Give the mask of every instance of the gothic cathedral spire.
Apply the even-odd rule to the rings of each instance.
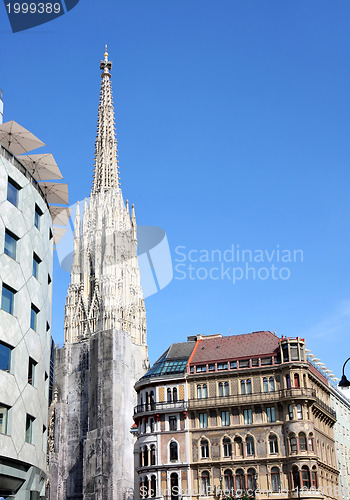
[[[100,67],[103,71],[101,75],[102,80],[101,83],[97,130],[95,145],[94,180],[93,181],[92,194],[119,187],[117,144],[115,129],[114,111],[111,84],[111,74],[112,62],[108,60],[107,45],[105,46],[104,60],[101,60]]]

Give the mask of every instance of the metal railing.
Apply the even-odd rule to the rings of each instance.
[[[188,402],[188,408],[191,409],[214,406],[216,407],[227,406],[235,404],[247,404],[277,401],[282,401],[288,399],[304,399],[302,398],[311,399],[316,399],[316,390],[311,388],[290,388],[288,389],[284,389],[268,392],[259,392],[243,394],[236,394],[228,396],[220,396],[197,399],[193,399]]]
[[[165,411],[167,410],[171,411],[178,410],[183,410],[187,409],[188,401],[182,400],[166,402],[161,402],[145,403],[141,405],[134,406],[134,414],[137,414],[151,412]]]
[[[336,419],[336,411],[331,408],[321,400],[318,398],[316,398],[315,404],[319,406],[323,410],[327,412],[329,414],[335,419]]]

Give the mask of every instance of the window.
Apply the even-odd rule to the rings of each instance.
[[[288,362],[289,361],[289,357],[288,344],[284,344],[282,347],[283,357],[284,362]]]
[[[269,438],[269,450],[270,454],[274,454],[278,453],[278,440],[276,435],[270,435]]]
[[[318,488],[318,486],[317,471],[316,466],[313,466],[312,473],[311,471],[312,486],[316,488]]]
[[[293,406],[291,403],[288,407],[289,419],[292,420],[293,418]]]
[[[290,445],[291,453],[297,453],[297,441],[296,437],[294,433],[291,433],[290,436]]]
[[[295,361],[299,360],[298,348],[298,344],[290,344],[290,347],[291,361]]]
[[[253,358],[252,361],[252,366],[255,367],[259,366],[259,358]]]
[[[194,366],[190,366],[190,373],[193,374],[194,372]]]
[[[220,370],[227,370],[228,368],[228,364],[227,362],[225,363],[218,363],[217,365],[217,369]]]
[[[177,418],[174,416],[169,416],[169,427],[170,431],[176,431],[177,429]]]
[[[14,308],[14,298],[16,291],[4,284],[3,283],[2,290],[2,297],[1,308],[5,311],[10,314],[13,314]]]
[[[203,398],[207,398],[208,397],[207,386],[206,384],[203,384]]]
[[[254,446],[254,440],[252,436],[247,436],[246,441],[246,451],[247,455],[254,455],[255,451]]]
[[[245,409],[243,413],[244,413],[244,421],[245,425],[247,425],[252,424],[253,420],[252,419],[252,410],[250,409]]]
[[[8,407],[5,406],[0,403],[0,433],[5,434],[7,434],[8,418]]]
[[[215,364],[209,364],[209,371],[215,371]]]
[[[300,477],[299,470],[297,466],[293,466],[292,471],[293,484],[295,489],[300,489]]]
[[[200,428],[207,428],[208,426],[208,421],[207,414],[205,413],[200,413],[199,416]]]
[[[251,394],[252,392],[252,388],[251,379],[246,379],[248,380],[241,380],[241,394]]]
[[[199,385],[197,385],[197,398],[199,399],[203,398],[207,398],[208,397],[207,386],[206,384],[203,384],[203,386]]]
[[[237,361],[231,361],[230,364],[230,369],[236,369],[237,367]]]
[[[178,445],[176,442],[172,441],[169,448],[170,450],[170,461],[177,461],[178,459]]]
[[[34,224],[34,226],[38,229],[40,229],[40,218],[43,214],[42,210],[35,204]]]
[[[224,390],[225,396],[229,396],[229,382],[225,382],[224,385]]]
[[[150,420],[150,432],[153,433],[154,431],[154,420],[152,417]]]
[[[20,187],[15,181],[10,178],[8,178],[7,195],[7,200],[17,207],[18,206],[18,202],[19,192],[21,188]]]
[[[222,411],[221,414],[222,426],[229,426],[230,424],[230,418],[229,411]]]
[[[250,360],[240,360],[239,363],[239,368],[246,368],[250,366]]]
[[[201,399],[202,397],[202,387],[201,385],[197,385],[197,399]]]
[[[12,348],[5,344],[1,342],[0,343],[0,370],[6,371],[8,372],[10,371],[11,359],[11,352]]]
[[[172,401],[172,397],[171,390],[169,387],[167,390],[167,401],[170,402]]]
[[[248,490],[250,490],[254,491],[257,489],[256,486],[256,473],[255,469],[251,468],[249,468],[247,472],[247,486]]]
[[[273,377],[270,377],[269,380],[269,392],[271,392],[275,391],[275,381]]]
[[[221,381],[219,384],[219,396],[222,397],[223,397],[224,392],[223,389],[223,384]]]
[[[224,488],[226,493],[227,493],[234,489],[233,474],[231,470],[225,470],[224,473]]]
[[[18,239],[19,238],[10,231],[6,229],[5,234],[4,253],[10,257],[15,260],[16,258],[16,246]]]
[[[28,371],[28,383],[34,386],[35,384],[35,372],[37,363],[31,358],[29,356]]]
[[[177,388],[173,388],[173,402],[177,402],[178,401],[177,392]]]
[[[196,372],[198,373],[205,372],[207,371],[206,366],[207,365],[199,365],[201,366],[196,366]]]
[[[33,255],[33,269],[32,273],[35,278],[38,279],[39,265],[41,261],[41,260],[34,252]]]
[[[150,452],[151,450],[150,462],[151,460],[151,465],[156,465],[156,450],[155,445],[151,445]]]
[[[232,446],[231,439],[227,437],[226,436],[223,440],[223,456],[227,458],[232,456]]]
[[[26,442],[31,444],[33,440],[33,430],[35,419],[35,418],[27,414],[26,421],[26,429],[25,440]]]
[[[300,420],[304,419],[303,418],[302,406],[299,403],[297,406],[297,418]]]
[[[302,476],[303,488],[305,488],[309,489],[311,485],[310,474],[310,472],[308,466],[304,465],[303,467],[302,465]]]
[[[154,475],[151,476],[151,482],[150,480],[151,487],[150,494],[151,498],[157,497],[156,496],[156,476]]]
[[[272,357],[267,357],[265,358],[261,358],[261,365],[272,365]]]
[[[267,417],[267,421],[270,422],[274,422],[276,421],[275,414],[275,407],[267,407],[266,409]]]
[[[310,452],[314,452],[314,440],[313,435],[314,434],[310,433],[308,439],[308,447]]]
[[[265,378],[263,378],[263,392],[266,393],[268,392],[268,380],[265,376]]]
[[[201,475],[201,494],[206,495],[210,494],[209,493],[210,483],[209,472],[207,471],[203,471]]]
[[[146,445],[143,450],[143,464],[144,466],[148,466],[148,449]]]
[[[299,435],[299,447],[300,451],[307,451],[307,445],[306,436],[304,432],[300,432]]]
[[[236,490],[243,490],[245,489],[244,472],[242,469],[237,469],[236,472]]]
[[[294,387],[296,388],[300,388],[300,381],[299,376],[298,374],[294,374]]]
[[[281,486],[280,477],[280,472],[278,468],[279,467],[272,467],[271,471],[271,475],[272,491],[275,492],[279,492]]]
[[[208,440],[204,439],[202,439],[200,443],[201,454],[201,458],[209,458],[209,444]]]
[[[179,500],[179,494],[178,496],[179,488],[179,478],[177,473],[173,472],[170,476],[170,480],[171,496],[170,498],[168,497],[169,500]]]
[[[286,375],[286,385],[288,389],[291,388],[291,382],[290,375]]]
[[[36,306],[32,304],[31,307],[31,313],[30,324],[30,328],[35,331],[36,331],[37,327],[37,319],[39,311],[39,310]]]

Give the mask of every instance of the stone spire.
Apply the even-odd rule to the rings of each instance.
[[[92,194],[107,191],[114,188],[119,188],[118,162],[117,149],[117,143],[115,131],[114,110],[111,83],[111,74],[112,62],[108,60],[107,44],[105,47],[104,59],[100,63],[100,69],[103,70],[101,77],[102,79],[101,84],[98,114],[97,134],[95,144],[94,176],[93,181]]]

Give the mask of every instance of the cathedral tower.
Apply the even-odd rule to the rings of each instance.
[[[50,412],[49,441],[49,487],[51,500],[122,500],[129,497],[124,493],[134,487],[133,437],[130,432],[136,396],[133,386],[148,367],[145,309],[137,257],[137,240],[135,210],[133,205],[130,214],[128,202],[124,203],[120,187],[111,82],[111,66],[106,49],[101,66],[102,76],[98,116],[93,185],[89,200],[85,200],[84,207],[77,207],[74,229],[74,256],[66,302],[64,330],[64,346],[56,352],[55,377],[55,396]]]

